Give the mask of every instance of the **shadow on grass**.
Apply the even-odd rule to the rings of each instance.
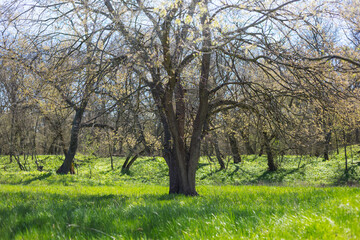
[[[207,166],[212,165],[209,163],[199,163],[198,165],[198,169],[200,169]]]
[[[231,177],[241,169],[238,165],[235,165],[235,170],[228,175],[229,176]]]
[[[22,181],[21,184],[27,185],[34,181],[41,180],[43,180],[51,176],[52,174],[50,171],[49,173],[43,174],[39,176],[33,178],[25,181]]]
[[[254,183],[266,182],[271,183],[283,183],[286,176],[291,175],[296,173],[300,173],[301,175],[305,175],[305,171],[304,169],[305,165],[300,166],[302,167],[291,169],[279,169],[276,171],[271,171],[267,170],[264,172],[254,180]]]
[[[122,169],[121,168],[120,173],[121,176],[126,175],[131,177],[135,175],[134,174],[132,170],[128,169]]]
[[[350,186],[359,187],[360,185],[360,170],[359,166],[355,164],[356,165],[351,165],[348,167],[348,171],[345,171],[345,169],[341,168],[340,167],[337,171],[337,177],[334,178],[333,183],[334,186],[345,186],[343,185]]]
[[[241,171],[241,172],[253,177],[256,177],[256,174],[247,170],[244,169],[237,165],[235,165],[235,167],[234,171],[233,171],[227,175],[230,177],[233,177],[237,172]]]
[[[253,162],[259,158],[261,159],[264,157],[260,156],[259,156],[256,154],[252,155],[249,155],[248,159],[247,160],[247,161],[252,162]]]
[[[219,169],[221,168],[217,169],[214,171],[212,171],[206,174],[199,178],[201,179],[199,180],[203,180],[209,177],[210,177],[215,174],[223,171],[224,173],[225,171],[225,169]]]

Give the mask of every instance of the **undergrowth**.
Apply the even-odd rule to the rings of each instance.
[[[278,158],[279,170],[272,172],[267,170],[266,156],[248,155],[242,156],[242,162],[234,165],[231,158],[225,158],[227,169],[219,171],[219,166],[215,160],[210,161],[207,157],[201,157],[197,173],[197,185],[270,185],[293,186],[340,186],[345,185],[358,186],[360,181],[360,146],[353,146],[348,156],[348,171],[345,171],[345,163],[343,150],[338,154],[333,154],[330,161],[325,161],[319,157],[285,155]],[[164,160],[159,157],[142,157],[137,160],[128,172],[122,172],[121,167],[125,158],[114,157],[114,167],[112,171],[109,158],[99,158],[78,154],[75,159],[76,167],[76,174],[63,176],[55,174],[56,169],[60,166],[63,160],[63,156],[37,156],[37,163],[42,166],[42,171],[38,171],[34,160],[28,160],[27,171],[20,171],[16,162],[9,163],[9,156],[0,156],[0,183],[5,184],[46,185],[82,185],[95,186],[102,185],[115,186],[127,184],[151,184],[168,185],[168,169]]]

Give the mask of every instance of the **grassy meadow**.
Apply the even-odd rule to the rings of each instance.
[[[360,158],[359,148],[354,146],[353,151],[349,152],[349,171],[344,173],[344,157],[342,152],[338,155],[333,155],[331,161],[325,162],[320,158],[310,157],[286,156],[279,159],[280,170],[274,173],[266,171],[266,156],[243,156],[243,162],[235,166],[230,160],[225,171],[218,171],[218,164],[205,158],[201,159],[197,176],[199,197],[191,197],[168,195],[168,180],[166,163],[160,158],[145,157],[136,161],[128,173],[121,173],[122,158],[115,158],[115,170],[110,169],[110,159],[76,155],[77,174],[64,176],[56,175],[55,171],[62,161],[62,156],[37,156],[39,164],[43,166],[43,172],[37,171],[34,160],[28,159],[27,171],[19,171],[16,163],[10,163],[7,156],[0,157],[0,239],[356,239],[360,238],[360,167],[357,163]]]

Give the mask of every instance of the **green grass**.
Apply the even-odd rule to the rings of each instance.
[[[201,159],[197,173],[197,185],[266,185],[289,186],[341,186],[346,185],[355,186],[359,186],[360,180],[360,166],[357,164],[352,164],[360,161],[360,146],[353,146],[352,151],[348,150],[349,172],[344,172],[345,166],[343,152],[342,150],[339,155],[333,154],[330,161],[323,161],[323,159],[314,157],[286,156],[278,159],[280,166],[278,171],[274,172],[267,171],[266,155],[260,157],[256,155],[242,156],[242,163],[234,165],[230,160],[225,171],[218,171],[219,166],[216,162],[212,162],[205,158]],[[161,158],[144,157],[137,160],[131,168],[130,173],[121,173],[121,167],[125,158],[114,157],[114,163],[115,169],[111,170],[109,158],[100,158],[90,157],[80,154],[76,156],[77,170],[77,174],[72,176],[59,176],[55,174],[56,169],[62,164],[63,156],[38,156],[38,162],[44,167],[44,171],[40,172],[36,170],[35,160],[28,160],[27,167],[29,171],[20,171],[15,161],[9,165],[9,156],[0,157],[0,183],[5,184],[46,185],[76,185],[97,186],[101,185],[112,186],[118,186],[126,184],[154,184],[163,186],[167,186],[168,182],[168,170],[165,161]]]
[[[41,186],[1,185],[0,190],[0,230],[2,239],[138,239],[237,239],[245,238],[280,239],[355,239],[360,237],[360,190],[356,188],[272,187],[268,186],[199,186],[200,197],[168,196],[166,187],[156,186],[130,186],[116,187],[104,186],[98,187],[88,186],[84,187],[64,186]]]
[[[34,160],[28,159],[27,171],[19,171],[15,162],[10,164],[7,156],[0,157],[0,239],[336,239],[360,239],[360,188],[360,165],[350,163],[359,161],[359,147],[354,146],[349,155],[349,171],[345,174],[343,152],[338,155],[332,155],[332,161],[325,162],[320,158],[311,157],[285,156],[280,162],[279,172],[267,172],[266,157],[250,156],[243,156],[243,163],[235,165],[229,161],[226,171],[218,171],[218,164],[203,157],[200,162],[197,177],[199,197],[189,197],[168,195],[168,180],[166,163],[160,158],[142,158],[135,162],[129,173],[122,173],[121,168],[124,158],[115,158],[115,170],[111,170],[109,158],[99,158],[77,155],[76,160],[78,166],[76,175],[56,175],[55,171],[62,161],[62,156],[38,156],[38,160],[45,170],[41,172],[37,171]]]

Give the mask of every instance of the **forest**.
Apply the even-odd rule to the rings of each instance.
[[[330,239],[336,236],[347,239],[360,237],[359,221],[360,145],[360,0],[155,0],[2,0],[0,4],[0,196],[0,230],[7,239],[95,238],[130,239],[164,239],[311,238]]]

